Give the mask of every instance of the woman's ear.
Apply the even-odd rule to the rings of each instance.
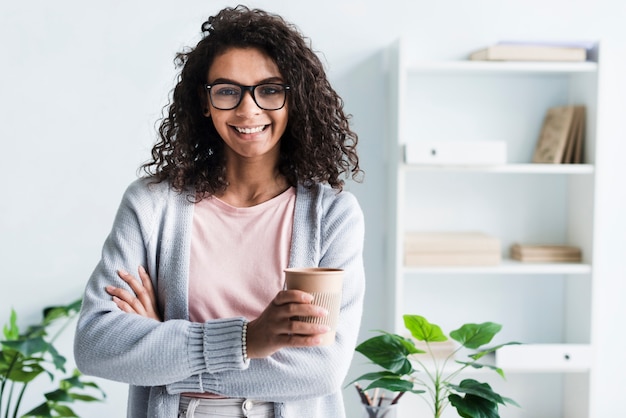
[[[207,107],[205,107],[203,113],[204,116],[208,118],[210,118],[211,114],[210,116],[210,109]]]

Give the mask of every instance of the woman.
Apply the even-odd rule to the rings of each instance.
[[[362,253],[364,228],[362,213],[353,195],[343,190],[342,175],[356,177],[361,173],[356,152],[357,136],[350,129],[341,100],[328,82],[321,63],[297,29],[275,15],[241,6],[222,10],[202,25],[203,37],[194,49],[178,54],[177,61],[182,68],[167,114],[159,128],[160,140],[152,149],[152,160],[143,165],[147,175],[131,184],[125,193],[100,260],[87,285],[75,341],[75,358],[81,372],[130,384],[128,417],[215,416],[217,410],[237,416],[338,418],[345,416],[340,390],[351,360],[361,318],[364,284]],[[327,312],[311,303],[311,294],[283,288],[285,267],[341,267],[345,272],[339,323],[334,344],[320,347],[320,338],[329,328],[293,319],[302,316],[324,316]],[[139,281],[125,271],[139,266]]]

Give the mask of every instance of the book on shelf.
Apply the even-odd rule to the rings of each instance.
[[[501,263],[501,247],[499,239],[480,232],[441,232],[411,231],[405,233],[404,265],[409,266],[492,266]]]
[[[501,260],[501,256],[499,252],[443,252],[441,253],[405,253],[404,262],[405,266],[411,267],[422,266],[494,266],[500,264]]]
[[[578,105],[550,107],[546,112],[539,137],[536,144],[533,156],[533,163],[564,164],[583,163],[583,148],[585,137],[585,123],[586,113],[585,106]]]
[[[510,251],[512,259],[527,262],[582,262],[582,252],[580,248],[568,245],[532,245],[515,243],[511,247]]]
[[[500,252],[501,247],[499,239],[478,231],[409,231],[405,233],[405,251],[410,252],[426,252],[430,253],[435,252],[453,253],[458,252],[486,252],[495,251]]]
[[[582,62],[593,58],[593,51],[595,51],[595,44],[587,42],[548,42],[526,41],[503,41],[470,53],[469,60],[504,61],[537,61],[560,62]]]

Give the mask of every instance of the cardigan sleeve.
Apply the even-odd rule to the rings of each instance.
[[[159,280],[167,280],[159,275],[163,263],[176,263],[176,256],[160,257],[162,248],[167,246],[176,248],[175,243],[163,242],[161,228],[177,228],[178,235],[184,235],[185,214],[191,212],[185,209],[186,197],[172,193],[166,184],[149,185],[146,179],[132,183],[125,193],[119,208],[111,232],[104,243],[101,259],[88,281],[84,294],[74,342],[74,353],[77,366],[83,373],[140,386],[154,386],[167,384],[204,372],[217,373],[229,370],[245,369],[247,365],[243,358],[241,340],[244,318],[231,318],[203,323],[193,323],[181,318],[160,322],[137,315],[129,315],[119,309],[105,290],[107,284],[133,291],[117,275],[116,271],[122,268],[129,269],[140,265],[149,266],[156,290]],[[186,297],[186,290],[172,296],[180,299]],[[178,306],[187,306],[179,300]],[[177,204],[167,203],[177,200]]]
[[[353,355],[361,319],[365,282],[363,263],[364,220],[361,210],[355,198],[348,192],[322,191],[322,195],[311,199],[310,205],[297,204],[294,225],[294,240],[291,261],[292,266],[309,266],[336,267],[344,269],[344,277],[341,307],[335,343],[329,346],[298,348],[283,348],[268,358],[251,360],[247,370],[228,370],[215,373],[203,373],[166,386],[169,392],[173,394],[192,391],[217,393],[229,397],[246,397],[275,402],[285,402],[320,397],[340,391]]]

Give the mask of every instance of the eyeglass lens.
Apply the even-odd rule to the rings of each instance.
[[[250,90],[253,98],[258,107],[265,110],[278,110],[284,106],[286,99],[286,86],[279,84],[262,84],[255,86],[242,86],[234,84],[220,83],[207,86],[210,87],[209,93],[212,105],[217,109],[228,110],[235,108],[239,105],[246,90]]]

